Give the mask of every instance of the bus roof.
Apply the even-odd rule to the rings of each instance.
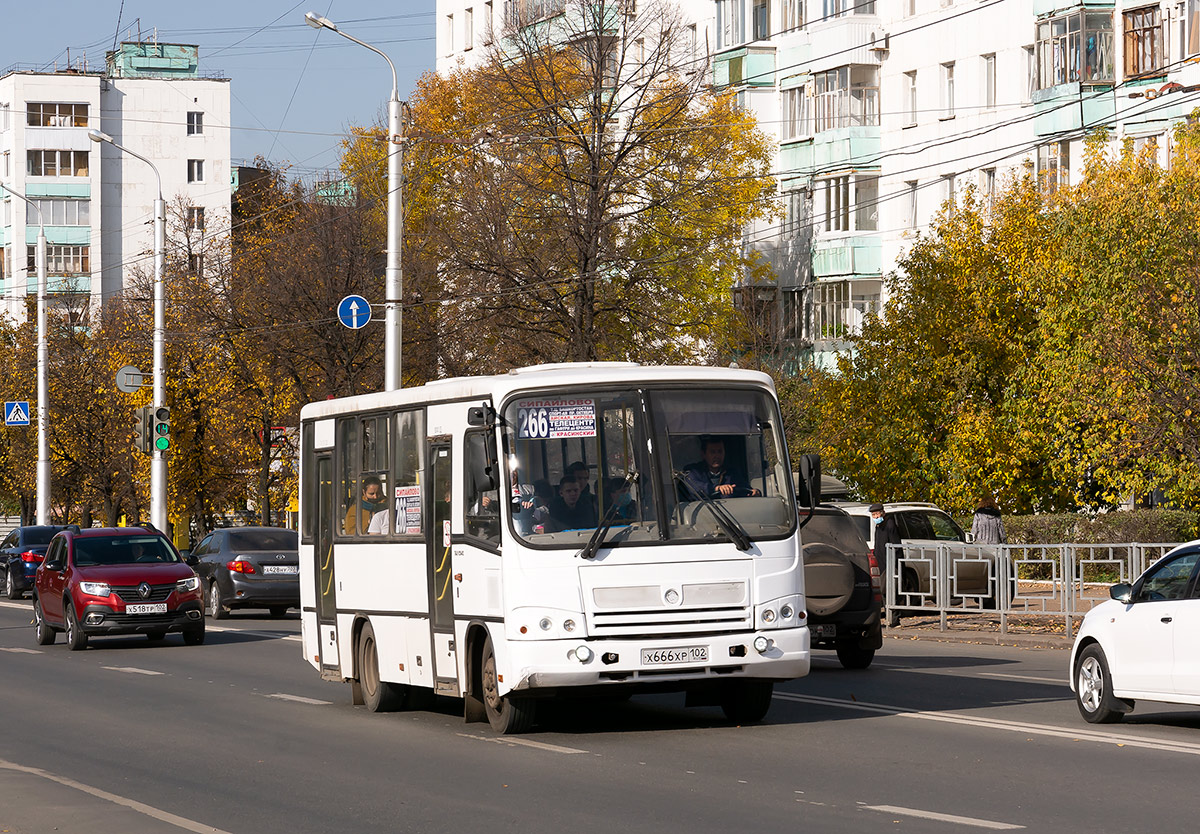
[[[301,420],[319,419],[339,414],[442,401],[464,400],[480,396],[500,401],[512,392],[599,384],[654,381],[659,382],[736,383],[762,385],[774,391],[772,377],[760,372],[733,368],[698,366],[646,366],[623,362],[596,362],[592,363],[554,363],[514,369],[505,374],[488,376],[458,377],[432,381],[423,385],[387,392],[378,392],[311,403],[301,409]]]

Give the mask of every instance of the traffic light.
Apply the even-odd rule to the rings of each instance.
[[[152,448],[151,442],[152,426],[152,407],[144,406],[135,410],[134,417],[134,423],[133,444],[134,448],[148,454]]]
[[[164,452],[170,448],[170,409],[165,406],[151,409],[153,417],[153,448]]]

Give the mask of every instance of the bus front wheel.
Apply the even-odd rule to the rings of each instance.
[[[371,711],[378,712],[394,711],[403,707],[407,688],[403,685],[386,682],[380,679],[377,645],[372,625],[368,622],[363,625],[358,642],[358,672],[364,703]]]
[[[489,723],[493,730],[501,734],[518,734],[528,731],[533,724],[534,706],[530,700],[500,695],[495,656],[490,636],[484,644],[481,668],[484,707]]]
[[[749,678],[744,678],[726,682],[721,694],[720,705],[727,719],[734,724],[749,724],[761,722],[770,708],[773,692],[773,681]]]

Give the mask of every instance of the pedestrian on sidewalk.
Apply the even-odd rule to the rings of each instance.
[[[972,539],[975,544],[1006,544],[1006,538],[1000,512],[993,497],[987,494],[980,501],[979,505],[974,513],[971,529]]]

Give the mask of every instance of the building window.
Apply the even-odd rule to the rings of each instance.
[[[202,135],[204,131],[204,127],[203,112],[189,111],[187,114],[187,135]]]
[[[632,47],[632,58],[634,66],[634,78],[639,81],[643,81],[646,76],[646,51],[644,39],[639,38],[634,41]]]
[[[198,277],[203,276],[204,255],[197,253],[188,254],[188,268],[189,274]]]
[[[473,49],[475,36],[474,31],[473,8],[468,8],[464,10],[464,51]]]
[[[989,211],[994,207],[996,195],[996,168],[987,168],[982,171],[983,177],[983,194],[986,206]]]
[[[955,112],[955,64],[951,62],[941,65],[942,80],[941,91],[941,98],[942,118],[949,118],[954,116]]]
[[[904,17],[912,17],[916,15],[916,0],[904,0]]]
[[[918,181],[906,181],[905,186],[906,210],[906,224],[908,228],[913,229],[917,227],[919,219],[918,210]]]
[[[782,236],[789,239],[800,237],[806,232],[810,222],[809,211],[809,192],[805,187],[784,192],[786,211],[782,232]]]
[[[823,0],[823,14],[822,19],[828,19],[850,15],[875,15],[875,0]]]
[[[917,92],[917,71],[904,73],[906,88],[906,110],[908,119],[907,125],[916,125],[918,121]]]
[[[953,211],[956,197],[955,189],[956,181],[956,173],[942,176],[944,200],[950,211]]]
[[[43,224],[49,226],[90,226],[90,200],[84,200],[45,198],[32,198],[31,202],[40,210]],[[30,213],[32,218],[36,218],[36,213]]]
[[[1034,93],[1038,88],[1038,75],[1035,46],[1029,45],[1022,48],[1023,57],[1025,68],[1026,85],[1024,101],[1027,103],[1031,101]]]
[[[85,177],[89,175],[88,151],[52,150],[28,150],[27,155],[27,176],[44,176]]]
[[[1066,83],[1102,84],[1112,83],[1115,75],[1112,12],[1076,11],[1037,23],[1038,90]]]
[[[1196,55],[1200,50],[1200,0],[1186,0],[1177,6],[1177,14],[1179,42],[1179,53],[1180,57]]]
[[[493,0],[487,0],[484,4],[484,21],[483,42],[486,47],[492,44],[492,32],[494,25],[494,11]]]
[[[454,34],[454,18],[453,14],[448,14],[445,19],[446,49],[446,54],[452,54],[454,50],[454,45],[455,41]]]
[[[7,263],[8,248],[0,246],[0,285],[6,279],[8,274]]]
[[[1069,142],[1064,141],[1051,143],[1038,148],[1037,176],[1038,182],[1044,193],[1053,193],[1061,187],[1069,184],[1069,171],[1070,165]]]
[[[7,131],[10,126],[10,105],[6,103],[4,104],[0,104],[0,132]]]
[[[190,183],[199,183],[204,182],[204,160],[190,159],[187,162],[187,181]]]
[[[46,250],[46,266],[48,275],[69,275],[90,274],[89,246],[47,245]],[[36,274],[36,246],[30,245],[27,249],[27,270],[30,275]]]
[[[11,156],[9,151],[3,151],[2,167],[0,167],[0,172],[2,172],[2,176],[6,179],[11,176]]]
[[[33,102],[26,105],[27,126],[42,127],[88,127],[88,104],[40,103]]]
[[[857,231],[873,231],[877,229],[878,206],[878,176],[873,174],[835,176],[817,180],[816,185],[817,211],[821,220],[820,231],[830,233]]]
[[[805,327],[805,300],[806,290],[802,288],[781,288],[780,293],[780,305],[779,309],[780,323],[780,337],[785,340],[795,340],[803,338]]]
[[[803,0],[780,0],[781,33],[787,33],[797,31],[803,28],[804,23],[803,16]]]
[[[188,230],[203,231],[205,227],[205,209],[202,207],[188,207],[186,213],[186,222]]]
[[[1156,5],[1123,12],[1124,40],[1124,72],[1127,77],[1147,74],[1162,71],[1165,65],[1161,8]]]
[[[855,65],[842,67],[814,75],[814,131],[818,132],[839,127],[879,125],[879,112],[878,67],[873,66]]]
[[[745,9],[744,0],[717,0],[717,23],[718,49],[743,43],[745,30]]]
[[[987,109],[994,109],[996,105],[996,54],[982,55],[983,67],[983,81],[984,89],[983,93],[984,105]]]
[[[783,140],[786,141],[811,134],[811,123],[805,87],[794,87],[782,91],[783,105]]]
[[[768,0],[753,0],[752,14],[753,32],[753,40],[767,40],[771,38],[770,15],[770,6]]]
[[[807,336],[814,341],[845,338],[860,333],[867,315],[878,314],[880,307],[879,281],[819,281],[809,285],[806,289],[811,301],[811,329]]]

